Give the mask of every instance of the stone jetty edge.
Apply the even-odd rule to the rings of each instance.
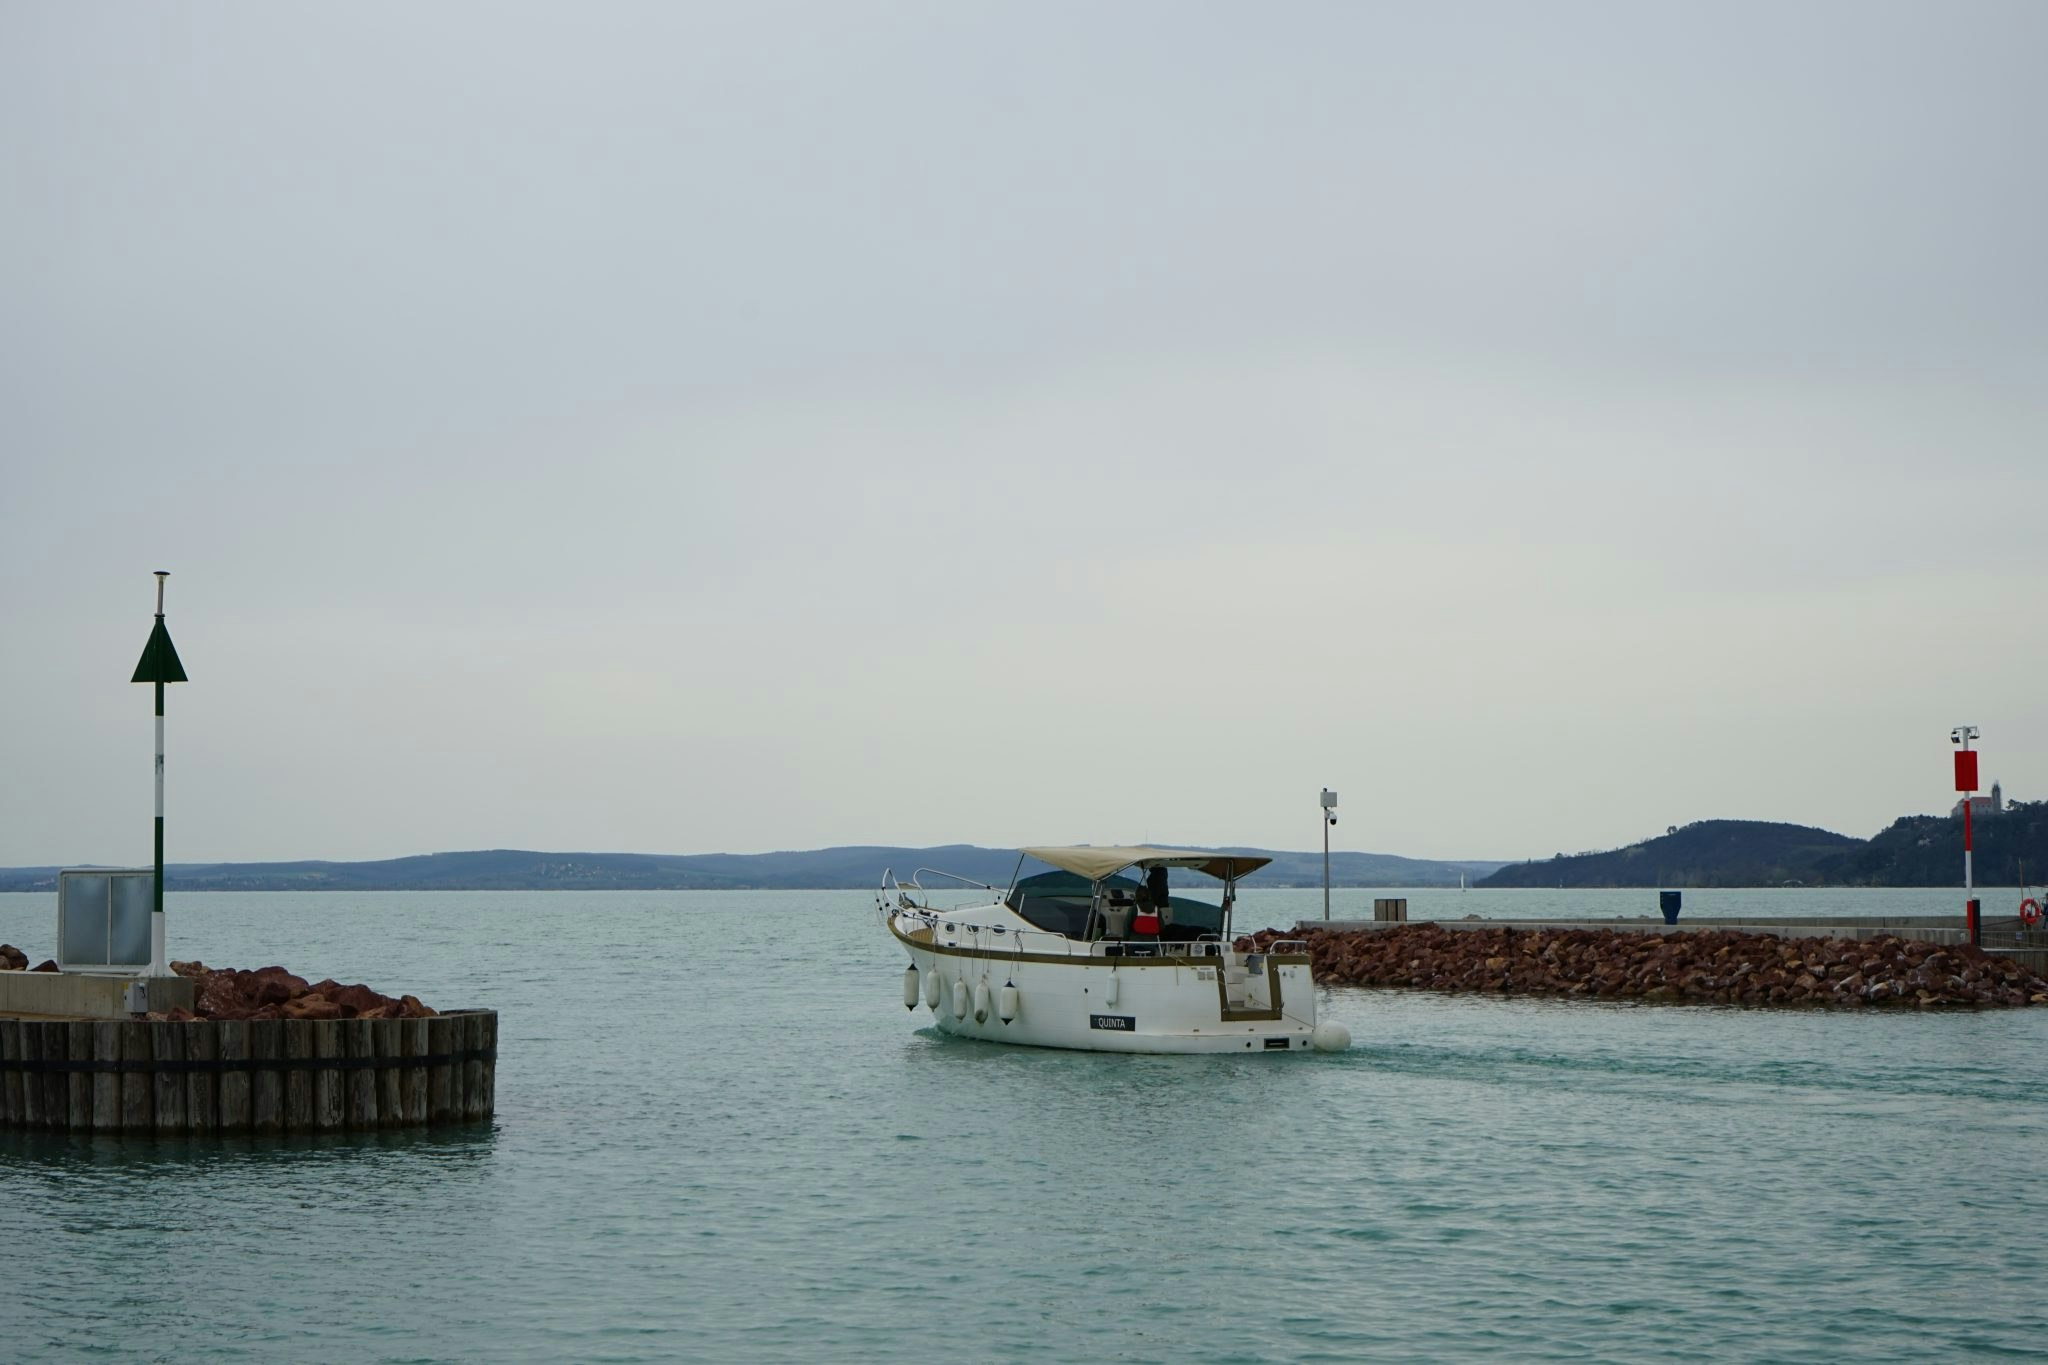
[[[2048,1005],[2048,981],[2019,962],[1964,945],[1941,945],[1891,935],[1862,940],[1794,937],[1731,930],[1646,934],[1587,928],[1517,928],[1448,930],[1433,923],[1367,931],[1265,929],[1237,942],[1261,949],[1280,939],[1306,941],[1318,986],[1393,987],[1463,993],[1763,1007],[1859,1007],[1974,1008]]]

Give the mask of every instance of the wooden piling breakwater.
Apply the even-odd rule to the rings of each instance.
[[[498,1017],[495,1010],[457,1010],[419,1019],[67,1020],[0,1018],[0,1128],[89,1133],[200,1135],[244,1133],[295,1134],[464,1124],[488,1119],[494,1112]]]

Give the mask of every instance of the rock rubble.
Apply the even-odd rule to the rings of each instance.
[[[196,982],[195,1009],[151,1013],[146,1018],[173,1021],[196,1019],[365,1019],[433,1017],[438,1013],[410,994],[395,998],[380,994],[363,984],[345,985],[330,979],[313,984],[277,965],[254,970],[212,969],[197,961],[173,961],[171,971]]]
[[[1865,940],[1784,937],[1727,930],[1660,934],[1588,929],[1449,929],[1421,922],[1380,931],[1266,930],[1237,942],[1240,948],[1268,946],[1278,938],[1307,941],[1318,985],[1395,986],[1443,991],[1750,1006],[1823,1007],[1903,1006],[1920,1008],[2048,1005],[2048,981],[2012,960],[1977,949],[1888,936]]]

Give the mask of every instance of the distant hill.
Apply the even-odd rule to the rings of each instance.
[[[1331,883],[1344,887],[1456,886],[1462,874],[1478,887],[1747,887],[1788,885],[1952,886],[1960,883],[1961,823],[1957,817],[1905,816],[1869,840],[1793,824],[1731,820],[1702,821],[1624,848],[1509,864],[1496,860],[1422,860],[1382,854],[1332,851]],[[272,891],[804,889],[875,887],[885,867],[904,877],[920,867],[938,868],[991,885],[1007,885],[1018,858],[1014,850],[958,845],[914,848],[864,845],[753,854],[653,854],[492,850],[438,853],[378,861],[172,864],[166,868],[168,889],[179,891]],[[1975,873],[1981,885],[2015,885],[2024,871],[2038,882],[2048,879],[2048,802],[2013,802],[2004,812],[1975,818]],[[1322,853],[1246,848],[1223,849],[1273,858],[1248,885],[1256,887],[1308,887],[1322,884]],[[0,868],[0,891],[49,891],[57,867]]]
[[[1869,885],[1960,885],[1961,821],[1953,816],[1904,816],[1829,868],[1844,883]],[[2028,877],[2037,885],[2048,879],[2048,801],[2010,803],[2003,813],[1973,815],[1974,872],[1977,885],[2019,885]]]
[[[166,888],[174,891],[287,890],[391,891],[443,890],[830,889],[875,887],[886,867],[905,879],[918,867],[938,868],[985,884],[1007,886],[1019,856],[1012,850],[955,845],[931,847],[857,846],[757,854],[672,855],[502,850],[439,853],[379,861],[170,864],[165,869]],[[1333,851],[1330,856],[1332,883],[1341,887],[1457,885],[1461,875],[1478,879],[1501,865],[1498,860],[1432,861],[1377,854]],[[1263,854],[1275,860],[1251,884],[1270,887],[1321,885],[1322,854],[1238,848],[1223,851]],[[0,892],[53,890],[56,867],[0,869]]]
[[[1810,883],[1821,879],[1815,868],[1825,858],[1858,848],[1862,841],[1818,828],[1759,821],[1712,820],[1693,823],[1668,834],[1612,851],[1557,856],[1547,861],[1507,865],[1478,884],[1482,887],[1653,887],[1774,886],[1789,882]]]
[[[1960,817],[1909,815],[1867,841],[1817,828],[1771,822],[1707,820],[1617,850],[1556,856],[1546,861],[1509,864],[1476,884],[1482,887],[1762,887],[1787,885],[1949,886],[1961,883],[1962,830]],[[1975,873],[1979,885],[2018,885],[2023,864],[2037,881],[2048,876],[2048,802],[2012,803],[2005,812],[1974,817]]]

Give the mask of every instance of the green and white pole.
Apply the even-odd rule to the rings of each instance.
[[[157,607],[153,629],[131,681],[154,684],[155,718],[155,765],[154,878],[151,923],[151,977],[168,975],[163,907],[164,827],[164,705],[166,684],[188,681],[164,621],[164,589],[168,571],[157,571]]]

